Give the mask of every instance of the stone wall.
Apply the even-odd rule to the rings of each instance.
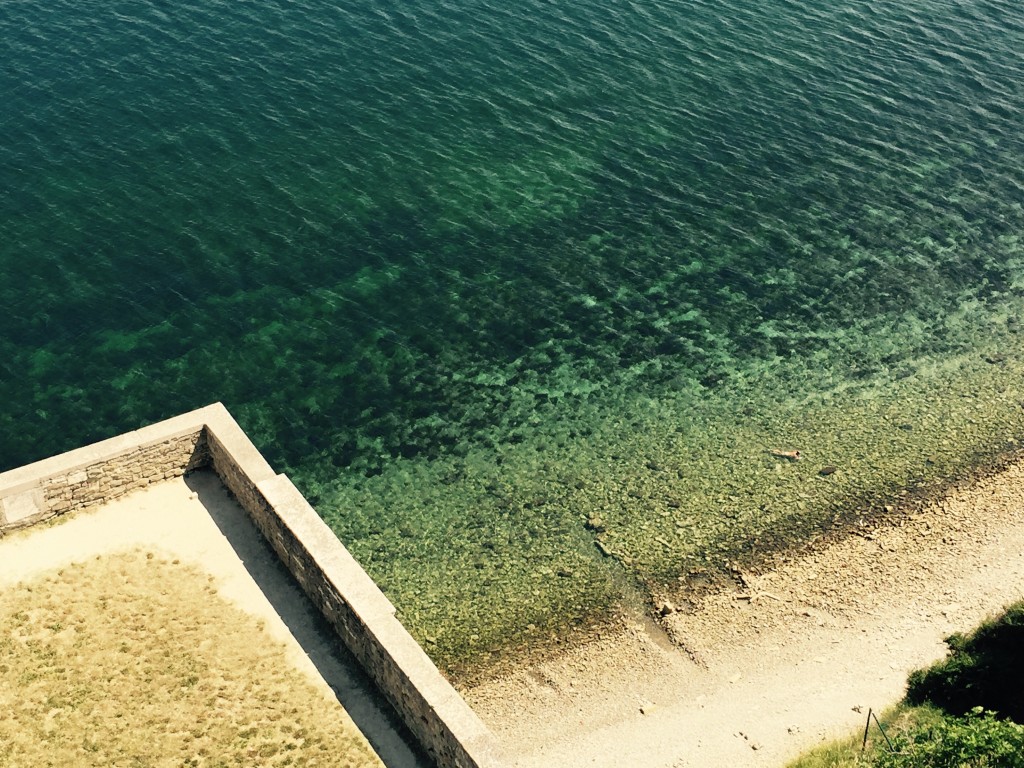
[[[164,480],[181,476],[209,462],[200,446],[206,447],[200,432],[195,432],[166,440],[154,445],[142,446],[131,452],[117,456],[107,461],[96,463],[50,480],[45,489],[44,497],[46,505],[55,515],[96,505]]]
[[[277,475],[223,406],[216,404],[143,429],[0,474],[0,534],[62,514],[94,506],[155,483],[202,468],[212,468],[261,531],[284,564],[397,711],[403,721],[440,768],[497,768],[501,763],[493,737],[396,618],[395,609],[285,475]]]
[[[396,617],[393,606],[285,475],[274,475],[263,460],[251,469],[237,460],[256,451],[241,430],[216,429],[209,432],[209,450],[214,471],[249,514],[298,583],[387,698],[428,754],[443,768],[486,768],[501,764],[492,735],[438,670]]]
[[[35,524],[56,516],[97,505],[170,478],[177,477],[209,463],[202,423],[187,420],[168,429],[147,428],[17,469],[0,475],[0,534]]]

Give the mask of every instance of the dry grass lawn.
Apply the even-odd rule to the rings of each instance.
[[[239,766],[382,766],[343,709],[289,663],[283,646],[269,636],[261,622],[225,601],[216,592],[209,577],[198,570],[142,552],[103,556],[4,591],[0,604],[0,766]]]

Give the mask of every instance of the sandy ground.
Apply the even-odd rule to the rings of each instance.
[[[867,708],[881,709],[901,698],[907,672],[942,657],[948,633],[969,629],[1007,603],[1024,597],[1024,464],[1023,460],[912,515],[870,526],[826,548],[781,560],[763,575],[743,574],[736,590],[711,596],[694,613],[672,612],[659,623],[635,617],[591,644],[468,690],[465,696],[505,747],[514,768],[572,768],[579,766],[658,768],[780,766],[806,748],[863,726]],[[201,473],[185,481],[168,482],[51,527],[36,528],[0,539],[0,588],[98,554],[140,547],[192,562],[214,576],[221,595],[264,619],[270,632],[290,646],[293,663],[336,695],[391,768],[424,765],[365,688],[365,680],[315,623],[312,609],[215,477]]]
[[[216,475],[198,472],[186,480],[171,480],[78,515],[56,525],[31,528],[0,539],[0,591],[13,584],[98,555],[140,548],[193,564],[214,577],[219,594],[264,621],[270,634],[286,645],[291,662],[328,696],[338,699],[389,768],[418,768],[427,764],[409,745],[409,739],[388,713],[354,661],[343,652],[315,618],[317,614],[238,505],[230,499]]]
[[[902,698],[907,672],[943,657],[943,638],[954,631],[969,630],[987,615],[1024,596],[1024,464],[1023,460],[914,514],[868,527],[822,550],[780,560],[775,568],[760,576],[742,574],[735,591],[714,595],[693,613],[672,612],[661,623],[634,619],[589,645],[467,691],[467,699],[505,746],[516,768],[572,768],[576,766],[651,768],[781,766],[805,749],[863,727],[868,708],[882,709]]]

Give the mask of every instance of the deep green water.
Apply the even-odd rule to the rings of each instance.
[[[393,599],[407,622],[445,663],[592,616],[609,604],[675,588],[698,564],[824,525],[846,510],[961,472],[1020,437],[1018,316],[1024,309],[1024,9],[1009,1],[671,2],[666,0],[319,2],[5,0],[0,12],[0,468],[12,467],[217,400],[225,402],[277,469],[288,472]],[[796,447],[809,457],[795,466],[769,457],[768,449]]]

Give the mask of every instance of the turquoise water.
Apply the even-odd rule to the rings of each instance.
[[[998,337],[1000,392],[1016,385],[1014,336],[1024,284],[1024,10],[1012,2],[921,0],[890,2],[584,0],[580,2],[189,2],[10,0],[0,5],[0,101],[0,467],[11,467],[222,399],[276,467],[290,473],[424,636],[437,640],[456,623],[477,640],[590,614],[592,605],[628,595],[640,553],[603,558],[586,522],[597,499],[630,498],[630,479],[713,436],[748,428],[754,415],[852,391],[867,397],[932,392],[915,378]],[[867,468],[844,493],[861,495],[896,480]],[[682,555],[671,547],[639,582],[681,570]],[[483,627],[532,578],[539,581],[520,608]],[[704,475],[734,482],[734,469],[705,467]],[[751,493],[740,478],[729,499]]]

